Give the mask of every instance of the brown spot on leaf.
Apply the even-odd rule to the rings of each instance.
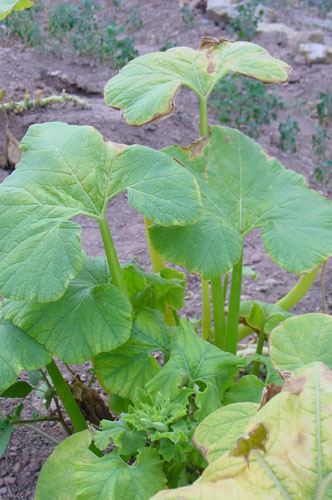
[[[305,441],[305,438],[303,434],[299,433],[298,434],[296,440],[296,444],[300,446],[302,446]]]
[[[249,456],[252,449],[258,449],[265,452],[266,451],[265,446],[269,433],[268,428],[262,423],[257,423],[248,434],[241,437],[237,440],[234,448],[229,452],[230,456],[241,457],[241,456],[248,462]]]
[[[116,152],[120,152],[127,148],[127,146],[126,144],[118,143],[110,141],[108,141],[107,144],[109,144]]]
[[[305,385],[307,378],[304,376],[295,379],[291,378],[286,379],[284,386],[282,388],[282,392],[286,392],[285,391],[298,395],[302,393],[304,385]]]
[[[280,393],[282,389],[282,386],[276,385],[273,383],[271,383],[265,387],[263,391],[260,405],[259,409],[260,409],[269,401],[276,395]]]
[[[218,47],[221,43],[226,42],[230,41],[229,40],[224,38],[216,39],[218,38],[207,36],[203,37],[202,36],[201,43],[198,50],[210,49],[213,48]]]
[[[233,142],[231,138],[229,136],[225,136],[225,141],[231,143]]]
[[[203,148],[208,144],[209,138],[208,133],[207,135],[199,139],[191,144],[188,149],[189,149],[190,153],[190,159],[197,156],[203,156]]]
[[[75,400],[83,414],[85,418],[91,422],[92,424],[99,425],[101,420],[105,419],[112,420],[114,419],[110,412],[109,408],[104,401],[95,390],[90,388],[83,385],[78,374],[77,373],[69,386],[71,392]]]

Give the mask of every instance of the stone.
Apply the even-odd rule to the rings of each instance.
[[[236,0],[207,0],[206,14],[208,18],[212,20],[217,22],[221,21],[225,21],[227,22],[231,19],[235,18],[238,13],[238,4]]]
[[[271,34],[276,33],[284,35],[286,37],[287,45],[293,48],[298,48],[300,44],[307,43],[324,43],[324,36],[323,32],[319,30],[311,31],[297,31],[289,27],[282,23],[269,23],[263,22],[258,24],[257,30],[258,34]]]
[[[330,64],[332,63],[332,47],[328,47],[322,44],[318,43],[301,43],[298,48],[298,54],[304,56],[307,64],[321,63]]]

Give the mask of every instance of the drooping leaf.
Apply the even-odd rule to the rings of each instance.
[[[14,325],[10,321],[0,318],[0,391],[3,391],[12,385],[16,380],[21,370],[39,369],[47,364],[51,361],[51,354],[47,351],[45,347],[40,344],[23,330]]]
[[[72,280],[63,296],[58,301],[46,303],[3,300],[3,314],[26,331],[60,359],[68,363],[82,363],[99,353],[115,349],[126,342],[130,335],[132,323],[131,306],[128,300],[120,290],[108,282],[110,278],[105,259],[89,257],[84,253],[83,260],[83,266],[77,276]]]
[[[290,318],[281,325],[274,329],[270,338],[270,355],[273,365],[279,370],[294,370],[304,365],[314,361],[320,361],[324,363],[332,370],[332,352],[331,348],[332,334],[332,317],[325,314],[312,313]]]
[[[303,176],[286,169],[275,159],[268,157],[259,145],[237,130],[225,127],[213,126],[208,136],[186,149],[174,146],[165,150],[195,175],[202,195],[203,211],[198,221],[191,226],[162,228],[157,226],[150,227],[150,234],[154,247],[166,259],[177,264],[186,266],[189,271],[197,271],[206,279],[228,272],[240,258],[243,238],[253,229],[260,227],[263,243],[267,252],[276,263],[289,271],[299,274],[311,269],[332,255],[332,204],[317,193],[307,188]]]
[[[4,391],[0,393],[0,398],[24,398],[34,389],[31,385],[26,382],[22,381],[18,381],[9,387]]]
[[[55,122],[31,126],[21,144],[24,156],[15,171],[0,185],[0,233],[2,244],[0,250],[0,287],[2,295],[13,300],[36,300],[40,302],[54,301],[62,296],[70,281],[76,276],[82,265],[80,234],[81,228],[75,223],[68,220],[80,214],[97,219],[104,216],[109,199],[127,189],[129,203],[157,224],[189,224],[198,218],[200,211],[199,192],[194,178],[173,159],[164,153],[142,146],[129,146],[122,149],[118,145],[104,142],[102,135],[92,127],[68,125],[64,123]]]
[[[292,313],[288,312],[274,304],[261,301],[245,300],[247,301],[241,301],[240,306],[240,318],[244,319],[247,325],[259,332],[263,328],[265,333],[270,333],[272,329],[287,318],[291,317]]]
[[[163,471],[162,462],[159,457],[157,451],[151,448],[145,448],[140,451],[137,459],[133,465],[128,465],[115,451],[101,458],[96,457],[91,463],[80,463],[79,458],[76,466],[77,500],[112,500],[116,499],[127,500],[148,500],[157,492],[164,487],[166,480]]]
[[[174,111],[174,99],[182,84],[188,86],[203,98],[207,98],[218,80],[231,71],[257,79],[267,83],[284,83],[288,81],[291,68],[284,62],[270,56],[266,50],[254,44],[247,42],[231,42],[209,38],[204,38],[198,51],[187,47],[178,47],[172,48],[165,52],[151,53],[137,58],[130,62],[114,77],[108,82],[105,88],[105,100],[108,105],[121,110],[129,124],[139,126],[169,116]]]
[[[147,384],[147,389],[153,393],[162,392],[165,396],[168,395],[171,400],[176,398],[180,391],[181,387],[193,388],[195,383],[201,390],[203,394],[205,390],[212,391],[216,394],[216,398],[213,410],[220,406],[220,399],[226,389],[232,384],[235,377],[238,373],[238,367],[242,362],[239,358],[229,353],[223,351],[208,342],[201,339],[197,334],[193,327],[189,322],[182,320],[177,335],[174,336],[170,350],[170,358],[156,375]]]
[[[321,499],[325,482],[326,491],[332,480],[331,468],[332,458],[332,435],[330,431],[332,415],[332,372],[322,363],[315,362],[298,369],[285,384],[281,393],[275,396],[256,413],[248,422],[231,453],[223,455],[208,466],[199,480],[191,486],[175,490],[159,492],[152,500],[170,499],[197,500],[201,499],[218,500],[222,498],[236,498],[240,500],[253,500],[259,498],[268,498],[272,500],[297,499]],[[209,433],[209,444],[213,442]],[[217,432],[212,425],[211,432]]]
[[[77,498],[77,491],[75,477],[75,467],[76,463],[84,464],[82,463],[92,464],[95,456],[89,449],[92,437],[89,430],[73,434],[58,445],[42,467],[38,480],[35,496],[35,500],[72,500]]]
[[[170,268],[163,268],[160,273],[150,274],[146,272],[138,265],[131,263],[122,267],[125,280],[134,310],[138,311],[146,307],[159,310],[165,314],[169,306],[175,309],[180,309],[184,306],[185,286],[185,274]]]
[[[262,395],[263,390],[265,386],[263,382],[254,375],[247,375],[243,377],[226,392],[223,399],[223,405],[229,405],[235,403],[243,402],[247,402],[260,403]]]
[[[210,464],[233,448],[237,439],[243,432],[249,421],[258,411],[259,405],[254,403],[242,402],[222,407],[212,413],[200,423],[194,435],[194,442],[203,455]]]
[[[97,447],[101,450],[105,450],[109,445],[111,440],[113,440],[114,444],[118,449],[120,455],[132,455],[136,453],[138,449],[144,447],[147,439],[145,433],[132,430],[126,422],[122,419],[114,421],[103,420],[101,421],[102,431],[96,431],[94,435],[94,441]]]
[[[160,370],[160,366],[155,358],[150,355],[155,351],[161,351],[165,352],[169,349],[170,337],[175,329],[167,326],[161,313],[147,309],[140,312],[137,316],[133,325],[132,332],[129,340],[126,344],[111,352],[98,354],[95,359],[95,368],[98,379],[101,384],[108,393],[114,393],[124,398],[135,399],[135,392],[137,388],[144,388],[147,382]]]
[[[1,0],[0,9],[0,20],[1,20],[8,16],[12,10],[23,10],[29,8],[34,5],[35,2],[31,0]]]

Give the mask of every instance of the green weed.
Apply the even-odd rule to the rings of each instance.
[[[180,9],[181,14],[181,18],[184,29],[188,30],[194,26],[194,13],[192,9],[191,9],[189,5],[186,5]]]
[[[221,123],[226,123],[239,128],[247,133],[250,137],[258,137],[261,132],[262,126],[270,124],[271,119],[276,120],[278,110],[282,109],[283,103],[280,97],[267,90],[265,85],[261,82],[245,78],[234,74],[219,81],[216,86],[212,94],[211,103],[217,110],[217,116]]]
[[[258,23],[262,21],[262,18],[264,13],[264,9],[256,10],[259,4],[259,0],[250,0],[246,3],[238,5],[238,15],[234,18],[230,20],[229,28],[230,34],[237,34],[239,40],[250,40],[256,35]]]
[[[288,116],[285,122],[279,124],[280,140],[280,145],[281,149],[285,151],[296,152],[297,150],[296,142],[297,136],[300,131],[297,120],[292,121],[290,117]]]
[[[328,152],[329,140],[330,142],[331,138],[327,133],[327,129],[319,125],[315,127],[316,133],[312,137],[312,143],[315,155],[319,161],[319,167],[316,167],[315,172],[317,181],[321,183],[324,182],[327,186],[332,176],[332,156]]]

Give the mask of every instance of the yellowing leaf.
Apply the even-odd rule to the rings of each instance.
[[[207,98],[218,80],[231,71],[257,79],[267,83],[287,83],[291,68],[284,62],[269,55],[267,51],[257,45],[247,42],[237,42],[233,43],[225,40],[204,39],[200,49],[196,50],[186,47],[176,47],[164,52],[147,54],[133,60],[108,82],[105,88],[105,100],[108,105],[118,109],[122,109],[128,124],[139,126],[168,116],[174,111],[174,99],[182,84],[188,86],[200,97]]]
[[[261,499],[272,500],[322,500],[326,498],[328,488],[332,483],[331,465],[332,461],[332,373],[324,364],[315,362],[294,372],[293,377],[286,381],[281,393],[275,396],[250,419],[236,445],[231,452],[222,456],[209,465],[199,480],[190,486],[162,492],[153,497],[153,500],[165,499],[170,500],[218,500],[222,499],[253,500]]]

